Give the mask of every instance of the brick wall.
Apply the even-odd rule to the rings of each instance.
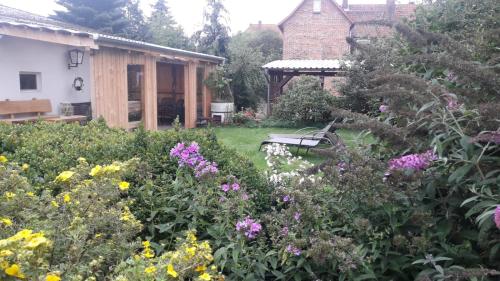
[[[350,24],[341,11],[330,0],[322,0],[321,13],[313,13],[313,0],[306,0],[298,9],[292,17],[291,17],[282,25],[284,37],[284,42],[283,59],[339,59],[345,54],[349,52],[349,47],[346,42],[346,38],[349,34],[349,30]]]

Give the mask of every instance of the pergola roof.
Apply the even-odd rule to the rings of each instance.
[[[292,71],[310,71],[314,72],[331,71],[338,71],[341,67],[342,61],[338,60],[279,60],[268,63],[262,67],[267,70]]]

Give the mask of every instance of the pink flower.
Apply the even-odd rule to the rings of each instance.
[[[222,190],[227,193],[230,189],[230,186],[227,184],[223,184],[221,187]]]
[[[301,254],[301,250],[298,248],[292,245],[288,245],[286,249],[287,252],[292,254],[296,256],[302,255]]]
[[[233,183],[232,186],[232,190],[234,191],[238,191],[240,189],[240,185],[237,183]]]
[[[381,105],[379,108],[380,112],[384,113],[388,111],[389,111],[389,106],[385,105]]]
[[[299,212],[295,212],[294,217],[294,218],[298,223],[300,221],[301,215]]]
[[[261,224],[257,222],[253,219],[247,216],[244,220],[237,222],[236,226],[236,230],[243,233],[249,239],[254,239],[260,232],[262,228]]]
[[[419,170],[423,170],[430,166],[433,161],[437,160],[437,156],[432,149],[426,152],[421,154],[414,154],[403,156],[399,158],[391,159],[389,162],[389,170],[403,170],[408,169]]]
[[[495,210],[494,217],[494,221],[498,229],[500,229],[500,205],[498,205]]]

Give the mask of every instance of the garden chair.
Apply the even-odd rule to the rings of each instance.
[[[264,145],[274,143],[297,146],[297,154],[301,147],[307,148],[306,153],[307,154],[311,148],[317,147],[321,142],[330,144],[333,148],[334,144],[330,139],[325,136],[330,130],[335,122],[336,121],[331,121],[324,129],[318,130],[315,128],[304,128],[297,131],[293,134],[270,134],[268,139],[263,141],[259,148],[259,152]]]
[[[317,128],[313,127],[308,127],[300,129],[295,132],[291,134],[269,134],[269,139],[278,138],[286,138],[307,139],[322,139],[325,137],[326,133],[330,131],[333,126],[335,122],[336,121],[332,121],[326,126],[323,129],[319,130]]]

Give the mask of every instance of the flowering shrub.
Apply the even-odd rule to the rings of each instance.
[[[130,200],[126,197],[127,191],[119,187],[124,185],[121,177],[136,168],[137,160],[133,160],[123,163],[117,162],[103,167],[97,166],[93,168],[82,157],[76,167],[60,173],[54,181],[36,189],[32,187],[24,176],[25,171],[14,164],[0,164],[0,193],[7,199],[0,201],[1,218],[5,218],[4,223],[8,220],[0,233],[0,249],[6,251],[2,257],[4,274],[11,275],[16,272],[34,280],[47,275],[47,279],[56,280],[61,279],[76,280],[98,278],[107,274],[111,265],[115,264],[133,252],[137,246],[134,242],[135,238],[142,229],[142,225],[129,210]],[[28,229],[35,229],[36,233]]]
[[[409,169],[417,171],[419,170],[423,170],[429,167],[432,163],[432,161],[437,160],[437,156],[433,150],[430,150],[426,152],[421,154],[414,154],[403,156],[399,158],[391,159],[388,164],[389,164],[389,170],[402,170]]]
[[[212,249],[208,241],[198,242],[194,231],[188,231],[185,239],[179,240],[175,251],[167,252],[156,258],[151,252],[149,241],[143,242],[144,248],[142,255],[137,255],[118,266],[115,271],[113,280],[117,281],[136,280],[154,281],[175,280],[217,281],[218,280],[224,280],[224,276],[218,272],[217,267],[213,263]]]

